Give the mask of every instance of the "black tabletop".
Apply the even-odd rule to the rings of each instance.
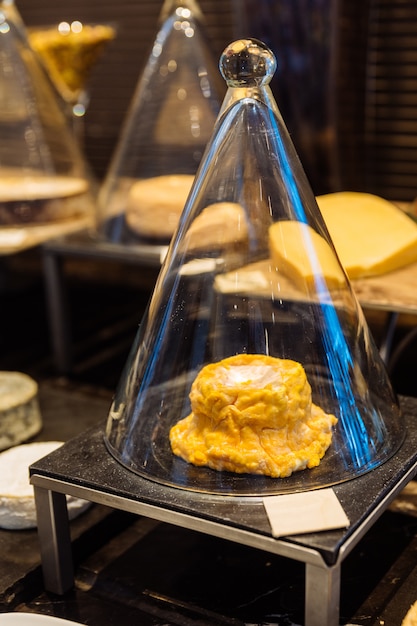
[[[76,574],[75,588],[63,596],[55,596],[44,591],[36,531],[0,531],[0,612],[23,611],[53,615],[93,626],[178,624],[182,626],[207,624],[276,624],[281,625],[302,624],[304,612],[304,566],[300,562],[202,533],[95,504],[82,516],[71,522]],[[342,564],[341,623],[362,626],[378,626],[382,623],[399,626],[411,603],[417,599],[417,507],[387,509]],[[67,452],[89,431],[102,446],[101,434],[110,401],[110,393],[87,387],[78,387],[52,382],[41,386],[40,396],[45,428],[38,439],[69,439]],[[393,459],[393,469],[381,472],[381,484],[383,493],[401,473],[402,460],[400,456]],[[367,493],[367,482],[372,478],[365,475],[361,495],[368,503],[372,496]],[[415,411],[415,400],[401,399],[407,413]],[[109,482],[127,470],[114,466],[115,475],[109,478]],[[108,454],[102,461],[110,466],[116,463]],[[344,506],[354,508],[347,493]],[[317,544],[318,538],[312,535],[309,539]],[[401,502],[401,493],[394,502]]]

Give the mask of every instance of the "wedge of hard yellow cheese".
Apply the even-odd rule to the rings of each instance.
[[[360,192],[340,192],[317,197],[317,201],[340,261],[339,264],[333,249],[326,239],[309,226],[300,222],[287,220],[274,223],[269,230],[270,255],[276,266],[277,270],[289,277],[298,288],[304,290],[313,288],[317,289],[323,280],[329,289],[340,287],[346,280],[340,265],[342,265],[350,279],[383,274],[417,261],[417,224],[400,209],[390,202],[374,195]]]
[[[334,251],[325,238],[308,225],[298,221],[284,220],[272,224],[269,229],[269,245],[271,258],[278,272],[282,272],[286,276],[291,279],[295,286],[302,291],[314,289],[327,288],[336,288],[346,283],[346,278]]]
[[[318,204],[341,262],[350,278],[354,279],[362,277],[383,274],[417,261],[417,225],[407,214],[390,202],[375,195],[358,192],[339,192],[316,197]]]

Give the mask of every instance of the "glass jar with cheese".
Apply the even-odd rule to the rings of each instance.
[[[150,55],[138,81],[122,131],[99,195],[97,226],[100,238],[115,244],[129,245],[142,244],[168,244],[177,226],[205,147],[211,136],[224,92],[224,84],[220,79],[204,30],[204,19],[197,2],[193,0],[165,0],[160,16],[160,27],[156,35]]]
[[[41,65],[37,56],[29,45],[25,27],[13,2],[5,1],[0,4],[0,170],[0,228],[25,225],[58,223],[80,218],[92,220],[95,208],[92,191],[92,182],[84,159],[73,137],[60,102],[54,89]]]
[[[245,496],[288,493],[332,485],[363,475],[390,458],[403,442],[404,430],[399,405],[347,275],[340,262],[313,193],[268,85],[277,65],[273,53],[260,41],[245,38],[228,45],[220,59],[220,69],[228,88],[219,117],[199,169],[151,299],[125,367],[108,418],[105,440],[109,451],[129,469],[165,485],[203,493]]]

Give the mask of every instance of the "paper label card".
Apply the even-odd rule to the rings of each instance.
[[[269,519],[274,537],[279,537],[348,527],[350,522],[334,491],[329,488],[305,492],[266,497],[262,499]]]

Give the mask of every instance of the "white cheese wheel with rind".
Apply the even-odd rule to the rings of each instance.
[[[139,235],[148,238],[155,238],[170,239],[175,231],[194,180],[194,176],[185,174],[174,174],[139,180],[132,185],[127,199],[126,214],[126,221],[130,229]]]
[[[0,451],[27,441],[41,430],[42,426],[42,421],[38,398],[38,384],[29,376],[20,372],[16,372],[0,371]]]

